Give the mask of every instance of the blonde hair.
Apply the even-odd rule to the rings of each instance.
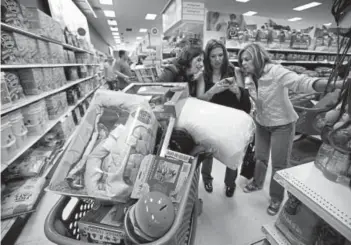
[[[254,67],[255,67],[254,75],[257,79],[260,78],[263,72],[264,68],[267,63],[273,63],[271,59],[270,58],[269,54],[265,49],[264,47],[257,43],[251,43],[246,46],[242,49],[240,51],[238,57],[239,66],[242,67],[242,56],[244,52],[248,52],[251,55]]]

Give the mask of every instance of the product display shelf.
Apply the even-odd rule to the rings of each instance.
[[[274,224],[270,224],[262,226],[262,231],[265,235],[267,240],[268,240],[271,245],[290,245],[290,243],[280,231],[276,228]]]
[[[23,65],[1,65],[1,69],[3,70],[8,69],[17,69],[34,68],[43,68],[60,67],[68,67],[85,66],[99,66],[99,64],[25,64]]]
[[[82,52],[92,54],[94,53],[71,45],[66,44],[56,40],[50,38],[35,34],[25,30],[23,30],[1,22],[1,30],[10,31],[22,34],[23,35],[36,39],[42,40],[48,42],[55,43],[61,45],[65,48],[76,52]]]
[[[335,62],[327,61],[297,61],[279,60],[272,60],[275,62],[281,64],[305,64],[322,65],[334,65]],[[238,59],[230,59],[230,62],[234,63],[238,63]],[[344,64],[347,64],[347,62],[344,62]]]
[[[69,81],[68,83],[61,87],[47,92],[42,93],[38,95],[28,96],[24,99],[12,104],[8,107],[1,109],[1,115],[5,114],[25,106],[52,95],[65,90],[75,85],[93,78],[97,75],[93,75],[95,76],[90,76],[86,78],[81,79],[74,81]]]
[[[331,181],[324,177],[323,173],[315,166],[313,161],[309,163],[279,171],[275,174],[274,179],[278,182],[296,197],[330,225],[350,241],[351,239],[351,189],[348,187]]]
[[[274,49],[266,48],[266,49],[268,52],[291,53],[311,54],[329,55],[336,55],[336,50],[335,52],[325,51],[308,50],[290,49]],[[239,51],[243,48],[227,48],[228,51],[231,52]],[[347,54],[351,56],[351,53],[349,53]]]
[[[71,106],[69,106],[66,112],[58,118],[54,120],[49,121],[46,128],[42,133],[41,135],[28,137],[27,143],[24,148],[23,148],[17,152],[15,156],[12,157],[9,161],[5,163],[1,163],[1,172],[2,172],[13,162],[18,158],[27,150],[37,142],[47,133],[59,122],[60,122],[80,104],[88,97],[98,89],[99,87],[93,90],[86,95],[78,101],[75,105]]]

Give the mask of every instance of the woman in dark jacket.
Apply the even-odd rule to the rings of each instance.
[[[197,83],[197,98],[225,106],[245,111],[246,113],[250,113],[251,107],[250,99],[247,90],[244,89],[244,82],[239,69],[230,64],[227,52],[222,42],[215,40],[210,40],[207,44],[205,51],[203,76],[201,76]],[[206,192],[213,192],[212,181],[213,179],[211,175],[213,161],[212,157],[204,160],[203,162],[201,171]],[[233,196],[236,186],[235,182],[238,172],[237,170],[233,170],[227,167],[225,176],[226,194],[229,198]],[[226,78],[231,78],[230,80],[226,80]]]
[[[202,73],[203,65],[204,53],[201,47],[195,46],[189,46],[183,49],[183,50],[175,60],[173,64],[167,67],[165,67],[163,72],[159,78],[159,82],[188,82],[190,95],[192,96],[196,96],[196,80],[198,75]]]

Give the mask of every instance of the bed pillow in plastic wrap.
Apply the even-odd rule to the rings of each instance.
[[[68,147],[47,190],[60,194],[79,197],[88,197],[108,201],[125,202],[129,199],[140,164],[145,156],[153,153],[156,142],[156,135],[158,127],[158,123],[154,114],[146,99],[142,96],[135,95],[119,92],[100,89],[96,93],[90,107],[83,120],[76,131],[72,141]]]
[[[193,98],[189,98],[178,101],[177,107],[182,108],[180,115],[176,123],[176,127],[183,128],[187,130],[194,139],[196,143],[205,147],[206,152],[212,153],[215,158],[231,169],[237,169],[242,163],[247,147],[253,138],[255,127],[253,119],[243,111],[207,102]]]

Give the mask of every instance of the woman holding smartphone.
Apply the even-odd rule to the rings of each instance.
[[[202,76],[198,79],[196,89],[196,97],[200,99],[221,105],[245,111],[246,113],[250,113],[251,105],[248,92],[243,88],[244,82],[239,69],[234,67],[229,61],[226,49],[223,43],[217,40],[211,40],[206,44],[204,59],[204,71]],[[212,171],[213,158],[211,157],[203,160],[201,172],[203,179],[205,190],[210,193],[213,191],[211,171]],[[227,167],[224,182],[226,187],[225,192],[227,197],[232,197],[236,187],[235,181],[238,174],[238,170],[233,170]]]

